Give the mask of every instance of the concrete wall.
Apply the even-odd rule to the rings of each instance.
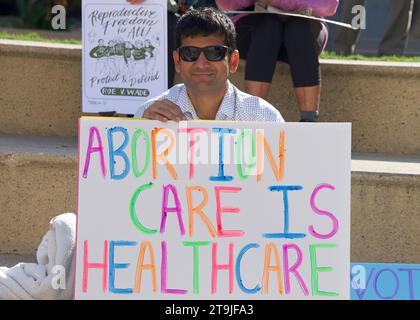
[[[322,68],[321,121],[330,122],[352,122],[352,152],[377,153],[420,154],[420,143],[416,142],[420,139],[420,73],[420,64],[364,63],[366,62],[323,60]],[[278,63],[269,99],[281,112],[287,121],[298,121],[299,115],[292,88],[292,84],[288,65]],[[244,62],[240,68],[238,73],[232,77],[234,83],[243,89],[244,67]]]
[[[77,136],[77,120],[81,112],[81,53],[80,46],[45,44],[40,47],[35,43],[18,42],[26,45],[11,45],[3,43],[16,43],[12,41],[0,40],[0,105],[2,112],[0,119],[0,132],[7,133],[42,135],[65,136]]]
[[[76,180],[77,174],[76,141],[62,138],[10,136],[0,136],[0,209],[1,230],[0,235],[0,253],[34,254],[36,249],[47,229],[49,220],[60,213],[69,212],[76,212]],[[351,217],[351,262],[385,262],[420,263],[420,202],[420,157],[411,160],[418,162],[415,166],[404,171],[404,163],[389,163],[393,171],[381,169],[375,162],[363,160],[363,156],[352,163]],[[385,159],[378,158],[379,163]]]
[[[420,121],[420,68],[418,64],[368,64],[348,62],[323,61],[322,121],[353,121],[353,152],[385,152],[399,154],[398,158],[387,159],[381,156],[361,155],[352,161],[352,211],[351,258],[353,262],[386,262],[419,263],[420,231]],[[77,120],[81,113],[81,52],[79,46],[62,46],[37,44],[22,46],[7,41],[0,45],[0,105],[2,112],[0,119],[0,253],[33,254],[47,229],[49,220],[60,213],[76,211],[76,182],[77,172],[76,149]],[[270,99],[289,121],[297,120],[298,114],[291,87],[291,82],[287,66],[278,64]],[[234,83],[242,88],[244,63],[242,62],[238,73],[232,77]],[[418,156],[408,157],[403,153],[412,153]]]
[[[70,212],[75,212],[77,171],[76,154],[76,140],[67,138],[34,137],[26,136],[0,136],[0,253],[34,254],[37,247],[48,228],[50,219],[59,213]]]
[[[351,253],[352,261],[387,262],[410,263],[420,264],[420,201],[420,175],[415,175],[352,172],[352,188]]]
[[[353,123],[353,151],[410,154],[420,154],[420,143],[417,142],[420,137],[420,64],[395,64],[385,63],[379,64],[339,61],[322,61],[322,81],[321,120],[329,122],[349,121]],[[0,119],[0,133],[63,136],[77,136],[77,120],[81,113],[81,53],[80,46],[64,45],[49,45],[38,43],[23,46],[14,41],[0,40],[0,104],[2,112]],[[297,121],[298,115],[287,65],[279,64],[273,82],[273,86],[269,100],[281,111],[287,121]],[[242,88],[245,61],[242,61],[238,73],[232,77],[232,81]]]

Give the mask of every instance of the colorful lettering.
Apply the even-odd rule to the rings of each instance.
[[[310,250],[311,270],[312,296],[320,296],[337,297],[339,293],[333,292],[328,292],[319,290],[318,273],[323,272],[330,272],[334,269],[331,267],[318,267],[317,264],[316,249],[333,249],[337,247],[335,244],[311,244],[309,250]]]
[[[228,270],[229,274],[229,294],[233,294],[233,281],[234,275],[233,252],[233,243],[229,243],[229,263],[223,265],[217,264],[217,251],[218,243],[213,243],[212,248],[212,284],[211,293],[214,294],[217,292],[217,275],[219,270]]]
[[[106,172],[104,156],[103,149],[102,140],[98,129],[94,126],[91,126],[89,132],[89,139],[87,151],[86,153],[85,164],[83,172],[83,178],[87,178],[88,168],[89,170],[90,161],[92,153],[94,153],[98,152],[100,157],[100,163],[102,175],[105,179],[106,175]],[[94,136],[96,135],[98,142],[98,146],[94,147],[93,146]]]
[[[212,131],[215,132],[219,133],[219,157],[218,176],[212,176],[210,177],[210,181],[232,181],[234,177],[230,176],[225,176],[224,171],[224,135],[227,134],[232,134],[236,133],[237,129],[223,128],[213,128]]]
[[[273,186],[269,187],[269,191],[282,191],[283,195],[284,213],[284,233],[267,233],[263,234],[263,237],[268,238],[282,238],[291,239],[302,238],[306,237],[306,234],[300,233],[289,233],[289,210],[288,191],[298,191],[303,189],[302,186]]]
[[[111,178],[113,180],[121,180],[125,178],[128,174],[130,169],[130,162],[128,157],[124,150],[127,147],[129,138],[128,133],[126,128],[120,127],[115,127],[108,130],[109,157],[110,168]],[[120,132],[124,135],[124,140],[120,147],[116,150],[114,150],[113,136],[115,132]],[[123,170],[119,175],[115,174],[115,166],[116,162],[115,160],[115,156],[120,156],[123,160],[125,165]]]
[[[198,294],[200,293],[199,280],[199,247],[202,246],[207,246],[211,243],[209,242],[183,242],[184,247],[185,246],[192,246],[193,248],[193,268],[194,266],[193,275],[193,292],[194,294]]]
[[[321,239],[328,239],[333,237],[338,231],[339,227],[339,223],[337,219],[332,213],[322,210],[318,209],[315,203],[315,197],[317,196],[319,191],[325,188],[332,190],[335,190],[335,187],[331,185],[327,184],[319,184],[314,190],[311,196],[310,201],[311,207],[314,212],[320,215],[324,215],[331,219],[332,223],[332,229],[330,233],[326,234],[321,234],[315,231],[314,227],[312,226],[309,227],[309,232],[315,237]]]
[[[208,194],[207,190],[203,187],[197,186],[187,186],[186,188],[187,200],[189,220],[189,236],[193,236],[194,232],[194,214],[198,215],[205,224],[212,238],[216,236],[216,232],[212,224],[208,218],[202,210],[206,205],[208,201]],[[197,191],[203,193],[203,199],[200,204],[196,207],[193,206],[192,191]]]
[[[142,274],[143,270],[150,270],[152,277],[152,289],[155,294],[157,292],[156,279],[156,273],[155,258],[153,249],[152,245],[150,241],[142,242],[140,247],[135,278],[134,289],[134,293],[140,293],[141,289]],[[147,249],[149,251],[150,259],[150,263],[145,265],[144,261],[144,257]]]
[[[221,192],[234,193],[238,193],[243,189],[239,187],[220,187],[216,186],[215,189],[217,209],[216,215],[218,235],[221,237],[241,237],[246,233],[242,230],[224,230],[222,226],[222,222],[221,215],[223,213],[239,213],[241,209],[234,207],[222,207],[221,203],[220,194]]]
[[[142,192],[153,187],[153,183],[149,182],[151,183],[144,184],[137,188],[131,199],[130,204],[130,216],[131,220],[137,229],[141,232],[147,235],[153,234],[157,233],[157,230],[149,229],[143,226],[140,222],[138,218],[136,213],[135,206],[137,202],[137,200],[141,192]]]
[[[165,229],[166,221],[168,212],[174,212],[177,214],[180,231],[182,236],[185,235],[185,231],[184,224],[182,218],[182,211],[180,202],[177,191],[174,185],[169,184],[165,186],[163,186],[163,190],[162,213],[162,218],[161,222],[160,233],[164,233]],[[168,197],[170,191],[173,195],[175,203],[175,207],[168,207]]]

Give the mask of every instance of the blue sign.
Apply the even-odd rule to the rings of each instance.
[[[420,300],[420,265],[410,264],[367,263],[351,263],[350,279],[351,283],[350,288],[351,292],[350,296],[351,300]]]

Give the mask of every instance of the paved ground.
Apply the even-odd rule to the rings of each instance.
[[[0,254],[0,267],[6,266],[7,267],[11,267],[15,265],[20,262],[36,262],[36,257],[34,256],[23,255],[7,254]]]

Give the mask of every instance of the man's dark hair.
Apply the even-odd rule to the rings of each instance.
[[[236,50],[236,33],[234,24],[229,17],[216,8],[205,7],[198,9],[193,9],[186,12],[179,20],[176,27],[176,45],[177,47],[181,46],[181,40],[186,37],[203,36],[207,36],[211,34],[219,34],[225,37],[224,44],[232,50]]]

